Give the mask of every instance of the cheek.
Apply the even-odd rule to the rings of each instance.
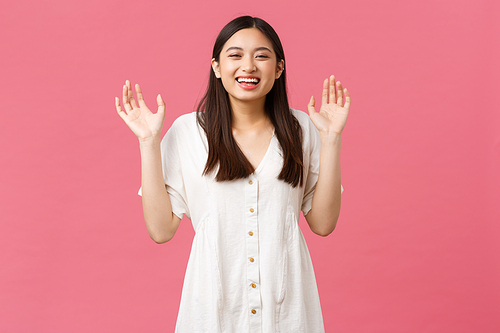
[[[220,69],[221,79],[224,81],[222,82],[227,81],[234,80],[234,73],[235,69],[230,66],[226,65],[225,66],[221,66]]]
[[[276,79],[276,71],[277,69],[273,66],[269,66],[269,68],[266,68],[266,73],[265,75],[268,81],[271,85],[273,85]]]
[[[274,85],[274,80],[273,80],[271,81],[270,81],[266,87],[266,89],[265,94],[267,95],[272,89]]]
[[[266,75],[269,79],[274,81],[276,79],[277,67],[273,65],[268,65],[270,66],[266,66],[266,68],[262,70],[265,71]]]
[[[225,75],[221,73],[221,81],[224,88],[227,91],[231,84],[235,83],[233,82],[234,80],[232,76]]]

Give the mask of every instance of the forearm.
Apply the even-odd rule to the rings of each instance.
[[[341,201],[341,181],[340,158],[341,143],[342,139],[341,135],[334,135],[332,136],[321,136],[321,142],[319,175],[312,201],[312,208],[306,216],[306,219],[312,231],[319,235],[326,236],[334,230],[340,213]]]
[[[160,139],[154,139],[144,142],[140,142],[141,164],[141,174],[142,196],[143,213],[149,235],[156,243],[163,243],[168,241],[173,237],[178,226],[180,219],[172,214],[171,203],[164,183],[161,158]]]

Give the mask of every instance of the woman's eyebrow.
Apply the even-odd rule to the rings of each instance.
[[[232,50],[234,50],[243,51],[243,50],[242,48],[233,46],[234,47],[230,47],[225,51],[228,52]]]
[[[234,46],[227,48],[226,52],[233,51],[231,50],[243,51],[243,48]],[[267,51],[271,53],[273,52],[268,48],[266,47],[258,47],[253,50],[255,51]]]
[[[254,50],[255,51],[267,51],[271,53],[273,52],[268,48],[266,47],[259,47]]]

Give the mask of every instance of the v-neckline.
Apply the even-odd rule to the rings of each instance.
[[[275,137],[275,129],[273,129],[272,137],[271,138],[267,149],[265,154],[262,159],[257,166],[254,171],[254,174],[256,174],[260,173],[266,160],[268,159],[268,155],[270,155],[271,150],[272,150]]]

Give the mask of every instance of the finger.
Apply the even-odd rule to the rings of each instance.
[[[165,112],[165,108],[166,108],[165,104],[160,94],[158,94],[157,99],[158,109],[158,113],[163,114],[164,117]]]
[[[331,75],[330,78],[330,91],[329,102],[331,103],[335,103],[336,99],[337,100],[336,96],[335,79],[334,75]]]
[[[347,109],[351,108],[350,107],[351,102],[351,98],[349,93],[347,89],[345,87],[344,89],[344,93],[345,91],[346,99],[345,97],[346,101],[344,107]]]
[[[138,108],[136,101],[134,97],[133,92],[131,85],[131,83],[128,79],[126,83],[127,84],[128,92],[128,97],[131,104],[132,108]]]
[[[124,85],[123,88],[123,101],[124,107],[127,113],[128,113],[131,111],[132,107],[130,104],[128,96],[128,89],[127,85]]]
[[[311,96],[311,98],[309,102],[307,108],[308,106],[309,115],[311,116],[316,113],[315,106],[315,100],[314,96]]]
[[[147,107],[143,98],[142,90],[141,89],[138,83],[137,85],[136,83],[135,87],[136,89],[137,99],[140,107]]]
[[[329,78],[325,79],[323,83],[322,100],[322,104],[326,105],[328,102],[328,79]]]
[[[121,118],[125,120],[126,114],[123,110],[120,104],[119,99],[118,97],[115,97],[115,106],[118,114],[119,114]]]
[[[343,91],[343,87],[340,81],[337,81],[337,101],[336,103],[341,106],[343,106],[344,98]]]

